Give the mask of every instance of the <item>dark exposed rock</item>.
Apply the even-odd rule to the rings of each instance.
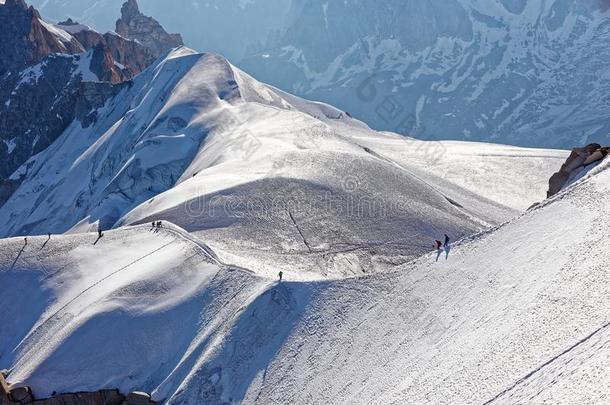
[[[152,50],[155,57],[159,57],[165,54],[170,50],[184,44],[180,34],[170,34],[153,18],[143,15],[140,11],[136,0],[129,0],[122,6],[121,13],[121,17],[116,24],[116,32],[120,35],[126,38],[135,40]]]
[[[7,178],[30,157],[45,149],[63,131],[73,118],[72,112],[75,104],[74,94],[80,77],[72,75],[81,56],[51,55],[42,63],[19,73],[12,73],[0,78],[0,162],[0,183],[4,184]],[[3,202],[3,195],[0,193],[0,206]]]
[[[10,400],[8,395],[9,393],[9,386],[5,378],[4,374],[0,372],[0,405],[9,405],[11,401]]]
[[[153,403],[151,399],[150,395],[147,394],[142,392],[133,392],[128,395],[123,405],[148,405]]]
[[[0,387],[0,405],[13,405],[22,404],[45,405],[146,405],[155,404],[156,402],[152,401],[149,394],[138,392],[131,393],[126,397],[117,390],[102,390],[95,392],[68,393],[55,395],[51,398],[35,400],[35,399],[29,387],[19,387],[11,390],[9,395]],[[8,391],[8,385],[6,390]]]
[[[560,192],[580,171],[581,169],[598,162],[604,159],[610,152],[610,147],[602,147],[601,145],[594,143],[581,148],[574,149],[566,161],[562,166],[559,172],[555,173],[549,180],[549,188],[547,195],[549,198]]]
[[[116,63],[111,51],[109,47],[103,43],[98,43],[93,49],[93,51],[90,65],[90,69],[98,78],[101,82],[120,83],[132,77],[131,73],[123,66]]]
[[[0,6],[0,30],[2,41],[0,41],[0,77],[9,71],[19,71],[25,67],[39,63],[52,53],[61,53],[74,54],[84,52],[83,47],[75,40],[66,40],[50,32],[44,25],[38,12],[32,7],[28,7],[23,0],[7,0],[5,4]]]
[[[62,394],[49,399],[38,400],[33,403],[36,405],[124,405],[125,397],[116,390],[103,390],[98,392],[86,393]]]
[[[126,39],[113,33],[105,33],[104,38],[107,45],[110,49],[115,60],[130,70],[132,77],[140,73],[151,65],[156,59],[156,58],[152,50],[142,45],[136,41]]]
[[[114,33],[101,34],[92,30],[82,30],[72,34],[82,45],[87,50],[94,49],[101,44],[107,47],[115,62],[123,66],[125,73],[128,77],[132,77],[140,73],[153,63],[156,58],[151,50],[143,45],[136,41],[127,39]]]
[[[142,392],[133,392],[126,396],[122,395],[117,389],[111,390],[107,389],[94,392],[67,393],[56,395],[53,392],[53,398],[35,400],[34,396],[30,388],[26,386],[15,387],[11,388],[10,384],[6,380],[4,374],[0,373],[0,405],[32,404],[39,405],[146,405],[157,403],[152,401],[149,394]]]
[[[110,69],[107,74],[103,69],[110,61],[102,60],[99,67],[95,66],[95,51],[90,55],[51,55],[44,62],[18,74],[12,74],[0,79],[0,163],[0,206],[8,199],[20,184],[19,178],[8,178],[31,157],[46,149],[67,127],[76,118],[86,118],[89,111],[83,111],[88,105],[91,109],[101,107],[107,98],[113,96],[121,87],[112,90],[112,83],[92,83],[89,88],[96,88],[95,92],[83,92],[83,78],[78,69],[89,65],[101,77],[115,82],[120,72]],[[103,58],[108,56],[104,51]],[[90,56],[93,62],[87,61]]]
[[[33,396],[29,387],[17,387],[15,388],[11,388],[9,394],[9,398],[12,402],[20,404],[28,404],[33,402],[34,400]]]
[[[96,110],[104,105],[106,101],[120,92],[124,86],[130,86],[132,82],[125,82],[118,85],[114,85],[106,82],[82,82],[79,87],[76,98],[75,118],[79,120],[84,128],[88,127],[97,119]]]

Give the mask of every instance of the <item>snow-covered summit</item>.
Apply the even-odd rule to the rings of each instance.
[[[425,252],[434,236],[446,231],[458,237],[499,224],[536,201],[509,202],[490,191],[482,196],[476,187],[444,176],[434,165],[459,150],[448,144],[409,142],[395,135],[378,133],[343,112],[325,104],[307,102],[260,83],[216,54],[200,54],[181,46],[138,76],[102,107],[90,112],[85,123],[75,120],[54,144],[22,166],[12,177],[24,182],[0,210],[0,235],[41,234],[102,228],[166,219],[204,238],[230,262],[267,273],[282,267],[289,272],[317,275],[362,274]],[[565,152],[541,151],[529,157],[530,152],[518,149],[495,160],[513,175],[535,163],[536,167],[523,186],[524,193],[538,192],[542,200],[546,180],[565,156]],[[479,171],[473,163],[485,155],[486,145],[477,145],[472,158],[455,162],[454,171],[463,172],[466,167]],[[500,177],[495,187],[500,190],[512,183],[510,176]],[[295,262],[287,267],[286,255],[294,257]],[[517,166],[513,163],[515,154],[522,157]]]

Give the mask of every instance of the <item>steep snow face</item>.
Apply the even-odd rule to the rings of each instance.
[[[188,159],[194,155],[207,132],[201,120],[202,114],[215,108],[221,100],[210,96],[220,92],[226,83],[214,83],[217,78],[223,77],[219,70],[228,69],[227,62],[213,56],[203,57],[185,49],[179,49],[139,78],[133,86],[126,86],[114,100],[94,114],[97,118],[95,124],[85,128],[76,120],[51,147],[27,162],[27,176],[35,178],[34,182],[27,181],[12,201],[7,202],[2,209],[11,213],[4,216],[3,233],[11,232],[7,225],[12,222],[11,228],[24,219],[24,224],[17,226],[23,231],[45,233],[43,229],[56,230],[71,226],[88,215],[102,222],[102,226],[109,227],[118,219],[126,206],[142,200],[173,185],[188,163]],[[200,89],[195,87],[192,78],[199,76]],[[30,202],[27,207],[17,208],[27,198]],[[42,186],[49,193],[44,196],[38,192]],[[59,207],[74,207],[66,211]]]
[[[527,146],[572,147],[594,141],[608,142],[608,68],[605,62],[609,56],[606,45],[610,36],[607,11],[603,12],[596,0],[477,1],[473,0],[395,1],[360,0],[339,2],[320,0],[303,0],[293,7],[294,18],[280,38],[273,38],[242,61],[240,66],[262,80],[309,98],[323,100],[350,112],[373,127],[426,139],[461,139],[490,141]]]
[[[10,368],[9,382],[30,384],[39,398],[58,392],[115,388],[153,392],[153,399],[171,404],[282,403],[300,404],[325,403],[604,403],[608,395],[610,376],[607,366],[609,330],[610,242],[606,236],[610,215],[609,160],[543,205],[494,230],[454,243],[447,259],[437,262],[431,253],[390,272],[362,278],[320,282],[285,280],[281,284],[222,264],[199,239],[169,224],[157,231],[146,225],[108,231],[99,241],[96,234],[30,238],[26,246],[21,238],[0,240],[0,303],[6,316],[0,334],[0,366]]]
[[[533,151],[477,145],[462,153],[462,145],[411,142],[396,135],[378,133],[333,107],[318,103],[311,103],[259,83],[218,56],[180,48],[142,74],[103,107],[88,115],[89,127],[76,120],[52,146],[23,165],[13,176],[23,178],[23,184],[0,210],[0,235],[11,235],[107,229],[121,225],[169,220],[205,239],[225,261],[270,275],[282,270],[307,278],[357,275],[377,271],[426,252],[433,240],[447,233],[456,238],[497,225],[544,197],[545,182],[565,158],[565,152],[541,151],[532,158]],[[485,163],[476,163],[489,153],[497,154],[498,166],[513,174],[494,177],[494,188],[468,184],[468,174],[484,171]],[[540,169],[515,187],[513,179],[535,166]],[[521,192],[512,201],[505,198],[517,187]]]

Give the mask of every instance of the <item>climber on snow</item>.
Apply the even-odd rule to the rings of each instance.
[[[450,237],[446,234],[444,236],[444,242],[443,247],[445,247],[445,248],[449,246],[450,241]]]
[[[440,240],[436,240],[434,246],[434,247],[436,250],[437,254],[436,258],[436,262],[438,262],[442,252],[441,246],[442,248],[442,243]]]

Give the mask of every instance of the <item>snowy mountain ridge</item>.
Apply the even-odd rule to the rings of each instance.
[[[1,303],[9,302],[7,321],[0,331],[0,361],[10,367],[9,382],[30,384],[38,398],[49,396],[52,391],[70,392],[108,387],[152,392],[155,400],[170,404],[282,403],[307,404],[352,402],[393,403],[604,403],[609,376],[602,364],[608,355],[609,323],[607,260],[610,248],[603,234],[608,226],[608,177],[608,159],[587,176],[537,208],[493,230],[454,243],[450,260],[436,263],[431,253],[382,274],[352,279],[320,282],[289,280],[278,284],[259,273],[225,266],[209,254],[209,247],[182,229],[168,225],[157,231],[146,225],[109,230],[103,238],[88,234],[32,238],[26,247],[20,238],[1,240],[0,259]]]
[[[407,141],[398,135],[377,133],[343,112],[325,104],[309,102],[264,85],[238,69],[220,56],[178,48],[136,77],[130,85],[120,85],[106,102],[72,122],[55,143],[20,167],[11,177],[22,184],[0,210],[0,236],[90,231],[166,219],[207,240],[226,261],[244,267],[259,266],[264,256],[266,264],[256,270],[271,273],[278,267],[302,277],[333,276],[381,270],[397,260],[405,260],[428,251],[428,241],[442,229],[461,237],[503,222],[543,197],[547,180],[565,158],[566,152],[523,149],[488,145]],[[524,176],[525,181],[515,188],[514,175]],[[295,262],[288,266],[284,257],[293,256]],[[499,169],[494,176],[489,167]]]
[[[56,25],[33,19],[43,38],[78,44],[89,51],[68,55],[52,53],[0,78],[0,107],[1,153],[12,158],[12,166],[1,167],[11,187],[0,209],[0,369],[11,387],[30,387],[35,398],[54,404],[65,401],[58,394],[106,389],[152,393],[152,400],[169,405],[290,404],[605,404],[610,398],[610,300],[610,239],[610,148],[593,144],[570,152],[477,142],[421,140],[403,133],[427,138],[423,131],[377,132],[345,110],[295,96],[254,78],[220,55],[171,45],[180,40],[140,13],[134,0],[123,9],[125,36],[147,35],[160,58],[153,62],[148,52],[132,59],[135,42],[111,33],[103,36],[72,20]],[[602,12],[587,3],[576,9],[572,0],[449,0],[443,3],[406,0],[324,2],[304,0],[286,3],[289,23],[267,43],[250,46],[280,81],[304,68],[303,92],[358,92],[344,99],[367,105],[380,117],[420,128],[446,119],[433,106],[468,98],[468,108],[490,107],[508,91],[524,92],[519,106],[541,120],[565,106],[562,85],[587,70],[604,71],[596,57],[565,72],[572,77],[555,77],[549,62],[587,53],[587,41],[606,29]],[[403,83],[406,76],[413,79],[417,98],[413,117],[398,98],[387,98],[383,85]],[[42,111],[62,120],[45,140],[32,131],[8,136],[22,121],[52,123]],[[257,9],[258,0],[189,5],[242,15]],[[546,71],[547,93],[524,89]],[[140,72],[127,80],[111,80],[128,65]],[[27,142],[48,142],[37,153],[21,154]],[[575,53],[548,50],[551,41],[564,41]],[[579,103],[570,116],[577,120],[593,111]],[[0,10],[36,13],[20,0],[8,0],[18,8]],[[527,102],[543,97],[542,111],[530,111]],[[603,90],[604,78],[597,79],[587,95]],[[51,84],[69,82],[60,98]],[[557,120],[547,120],[539,127],[556,131]],[[341,19],[368,23],[355,25],[337,26]],[[12,400],[5,396],[2,379],[0,403]],[[405,9],[418,11],[405,22]],[[359,76],[366,77],[357,87],[350,83]],[[49,0],[49,6],[69,3]],[[499,71],[511,77],[505,84]]]

